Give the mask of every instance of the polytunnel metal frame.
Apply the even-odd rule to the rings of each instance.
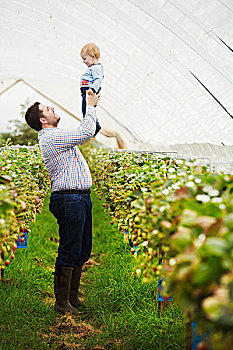
[[[39,94],[43,97],[54,104],[66,113],[75,119],[81,122],[81,118],[77,117],[77,115],[73,113],[61,105],[53,99],[42,92],[38,89],[34,87],[34,86],[23,79],[18,79],[13,83],[11,84],[0,92],[0,96],[2,95],[13,87],[17,84],[21,82]],[[99,105],[100,108],[105,111],[105,113],[129,133],[135,140],[136,141],[142,141],[135,133],[135,132],[128,127],[124,125],[120,122],[110,113],[106,110],[103,106]],[[106,135],[106,131],[108,134],[108,130],[104,129],[100,131],[104,136],[109,137],[114,137],[116,136],[112,136]]]
[[[231,65],[233,36],[232,6],[224,0],[206,0],[205,4],[191,0],[146,0],[90,0],[74,2],[70,0],[47,1],[43,0],[38,4],[28,0],[9,1],[3,0],[1,4],[2,15],[3,49],[2,60],[5,64],[1,73],[4,83],[20,77],[11,86],[21,81],[45,97],[74,118],[80,120],[72,111],[77,111],[76,96],[74,92],[77,76],[82,70],[80,61],[76,62],[78,52],[72,51],[88,40],[98,41],[111,77],[103,90],[107,101],[99,105],[100,121],[102,116],[104,122],[110,120],[110,130],[105,130],[104,123],[102,133],[105,137],[115,137],[120,148],[164,151],[163,148],[185,153],[189,157],[196,153],[195,159],[201,155],[209,157],[216,163],[218,159],[231,160],[233,156],[232,139],[233,128],[232,117],[233,70]],[[45,53],[41,49],[50,42],[52,49]],[[82,32],[82,25],[87,21],[87,32]],[[122,91],[129,81],[133,87]],[[152,100],[147,95],[150,88],[152,92]],[[33,50],[30,49],[33,40]],[[54,52],[59,54],[54,58]],[[137,74],[139,79],[134,81]]]
[[[155,156],[153,155],[162,156],[159,158],[163,159],[166,157],[170,157],[169,164],[174,160],[183,160],[193,162],[194,165],[199,165],[208,167],[208,171],[214,173],[221,174],[221,173],[233,175],[233,162],[215,162],[210,159],[212,158],[203,157],[187,156],[177,153],[179,152],[159,151],[143,151],[123,149],[107,149],[104,147],[98,147],[101,149],[107,150],[108,154],[116,154],[123,153],[131,155],[131,160],[134,154],[139,155],[146,155],[146,160],[148,161],[150,156]],[[24,145],[9,145],[0,147],[0,154],[3,149],[9,147],[15,149],[24,148],[31,149],[35,148],[39,148],[38,144],[32,146]]]
[[[166,157],[170,157],[171,154],[176,156],[170,159],[169,163],[171,164],[171,161],[176,160],[182,160],[189,161],[193,162],[194,165],[198,165],[207,166],[209,172],[216,173],[221,174],[219,173],[232,174],[233,176],[233,162],[220,162],[212,161],[211,158],[205,157],[185,156],[187,155],[178,154],[178,152],[154,151],[146,151],[130,150],[123,149],[119,150],[108,150],[108,154],[113,153],[127,153],[131,155],[131,160],[134,153],[135,154],[140,154],[144,155],[145,153],[147,161],[149,160],[149,156],[158,155],[164,155],[164,159]],[[229,173],[228,171],[229,168]]]

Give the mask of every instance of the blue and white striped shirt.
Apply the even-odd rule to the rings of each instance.
[[[82,76],[80,82],[80,87],[89,87],[94,89],[96,93],[98,92],[102,84],[102,80],[104,79],[104,72],[103,67],[101,63],[96,63],[98,64],[94,64],[87,68],[87,69],[83,75]]]
[[[86,114],[77,130],[72,130],[56,128],[45,128],[39,131],[38,137],[39,143],[45,165],[48,172],[51,184],[51,191],[73,189],[77,189],[81,190],[88,189],[92,186],[92,180],[89,168],[84,158],[77,145],[82,143],[94,136],[96,125],[96,119],[95,108],[91,106],[87,106],[87,110]]]

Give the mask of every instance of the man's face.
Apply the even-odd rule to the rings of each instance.
[[[56,115],[54,112],[54,108],[41,104],[39,104],[39,110],[43,112],[43,118],[44,118],[46,122],[44,123],[48,126],[53,127],[57,127],[58,124],[60,120],[60,116]]]

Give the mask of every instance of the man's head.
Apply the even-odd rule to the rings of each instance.
[[[30,106],[26,112],[25,117],[25,119],[28,125],[33,129],[37,131],[39,131],[44,128],[50,128],[57,127],[60,117],[54,113],[54,108],[38,103],[40,102],[36,102],[31,106]]]
[[[93,43],[87,43],[81,50],[81,56],[83,60],[83,61],[88,67],[96,63],[98,63],[98,61],[100,57],[100,51],[97,45]]]

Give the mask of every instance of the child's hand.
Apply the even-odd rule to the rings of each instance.
[[[90,106],[95,106],[97,105],[100,98],[100,97],[99,93],[98,95],[94,94],[94,92],[93,91],[89,89],[86,93],[86,104]]]

